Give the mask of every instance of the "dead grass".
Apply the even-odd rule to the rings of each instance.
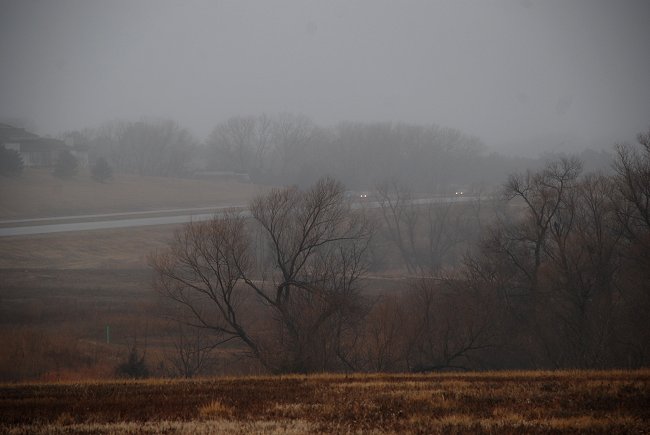
[[[0,219],[9,219],[43,217],[77,214],[134,211],[170,208],[213,206],[245,203],[254,196],[263,191],[263,187],[247,183],[155,177],[142,177],[117,173],[109,183],[96,183],[87,173],[82,173],[71,179],[60,179],[52,176],[50,170],[27,168],[19,178],[0,178]]]
[[[634,371],[607,371],[563,372],[514,372],[509,375],[498,372],[428,375],[333,375],[223,378],[188,381],[172,380],[0,385],[0,433],[75,433],[86,432],[109,433],[197,433],[215,431],[221,433],[597,433],[645,433],[650,419],[650,370]]]
[[[167,225],[158,227],[142,227],[122,229],[64,233],[2,238],[0,252],[0,269],[22,268],[27,269],[106,269],[143,268],[147,267],[147,258],[156,249],[165,249],[173,234],[174,226]]]
[[[128,356],[129,348],[135,344],[142,350],[146,347],[146,363],[153,376],[172,375],[173,369],[169,360],[178,331],[162,314],[159,297],[151,286],[152,272],[147,263],[147,254],[157,246],[164,246],[165,239],[170,237],[171,228],[141,229],[4,239],[0,259],[0,306],[0,381],[115,378],[115,368]],[[210,369],[213,374],[243,374],[259,372],[253,361],[242,357],[235,348],[225,347],[218,350],[218,363]],[[94,244],[97,252],[79,256],[77,249],[90,250]],[[110,326],[110,344],[106,343],[106,327]]]
[[[316,426],[306,421],[300,420],[270,421],[239,421],[217,420],[208,420],[204,421],[193,421],[189,422],[177,421],[144,422],[90,423],[63,425],[59,424],[37,425],[26,425],[9,428],[6,433],[10,435],[55,434],[69,434],[73,433],[100,434],[168,434],[172,433],[193,434],[223,434],[227,435],[244,434],[277,434],[300,435],[316,432]]]
[[[213,400],[206,404],[199,407],[199,416],[205,418],[209,419],[222,418],[229,418],[234,414],[234,410],[232,406],[226,404],[220,400],[216,399],[218,400]]]

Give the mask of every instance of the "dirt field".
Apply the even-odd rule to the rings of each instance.
[[[51,170],[27,168],[21,176],[14,178],[0,177],[0,220],[5,219],[31,218],[83,214],[151,210],[165,208],[173,208],[215,206],[246,203],[250,199],[263,191],[265,187],[232,181],[214,181],[156,177],[141,177],[116,173],[113,180],[106,183],[97,183],[87,174],[82,173],[70,179],[62,179],[52,176]]]
[[[188,381],[148,381],[77,383],[22,384],[0,386],[0,432],[7,433],[216,433],[541,433],[647,433],[650,417],[650,370],[639,371],[571,372],[512,372],[418,375],[335,375],[223,378]]]

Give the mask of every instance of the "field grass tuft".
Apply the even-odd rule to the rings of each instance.
[[[204,418],[209,418],[213,419],[218,418],[228,418],[233,416],[234,412],[233,407],[228,405],[224,403],[220,400],[212,400],[212,401],[204,405],[199,408],[199,415]]]

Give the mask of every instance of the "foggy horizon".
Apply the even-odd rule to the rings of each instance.
[[[607,2],[601,1],[543,2],[539,1],[341,2],[223,2],[194,0],[190,2],[162,1],[2,1],[4,11],[0,19],[0,52],[5,62],[0,88],[0,118],[26,120],[39,134],[50,135],[97,126],[115,119],[170,118],[189,130],[202,141],[217,124],[233,116],[287,113],[303,114],[324,127],[342,122],[394,122],[451,127],[480,138],[492,150],[530,156],[546,151],[581,151],[584,147],[607,148],[615,142],[630,141],[650,123],[650,58],[647,54],[649,4],[642,1]]]

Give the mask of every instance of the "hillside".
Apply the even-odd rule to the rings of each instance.
[[[245,203],[257,194],[263,191],[264,187],[253,184],[230,181],[199,180],[115,174],[114,179],[106,183],[97,183],[86,173],[81,173],[70,179],[55,178],[48,169],[28,169],[21,176],[14,178],[0,177],[0,220],[7,219],[32,218],[83,214],[106,213],[192,207],[202,207]]]

